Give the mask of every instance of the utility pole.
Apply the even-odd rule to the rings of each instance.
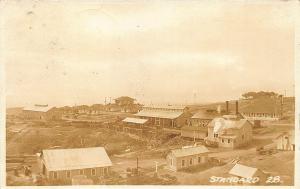
[[[153,161],[155,162],[155,172],[158,173],[158,162],[157,161]]]

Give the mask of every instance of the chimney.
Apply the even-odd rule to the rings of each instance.
[[[229,114],[229,101],[226,101],[226,114]]]
[[[239,104],[238,103],[238,99],[236,102],[236,114],[237,116],[239,112],[238,108]]]

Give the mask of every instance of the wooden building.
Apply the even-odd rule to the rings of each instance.
[[[229,119],[229,118],[225,116],[223,117],[216,118],[211,121],[208,126],[208,135],[205,139],[205,142],[207,145],[214,146],[230,148],[234,148],[238,147],[247,146],[252,140],[252,125],[248,120],[244,119],[233,119]]]
[[[218,114],[209,112],[205,110],[201,110],[196,113],[190,118],[188,120],[188,125],[185,126],[181,128],[181,136],[183,137],[197,139],[204,139],[206,136],[207,138],[208,131],[207,126],[213,119],[214,118],[220,114]]]
[[[123,131],[126,132],[134,134],[142,135],[142,133],[144,129],[144,127],[148,120],[146,119],[134,118],[128,117],[122,120],[123,124]]]
[[[62,112],[57,108],[46,105],[41,105],[37,104],[31,107],[27,107],[23,108],[23,110],[22,115],[24,119],[37,120],[54,120],[61,119],[62,117]]]
[[[167,156],[167,168],[173,171],[176,171],[190,167],[196,166],[200,166],[208,162],[208,154],[209,150],[204,146],[193,146],[191,147],[184,147],[180,149],[176,149],[171,151]]]
[[[188,109],[187,107],[181,106],[145,106],[141,111],[135,114],[137,116],[141,118],[142,119],[147,119],[149,125],[158,127],[159,128],[170,128],[179,129],[184,126],[188,124],[188,120],[191,116],[191,114]]]
[[[243,182],[245,183],[241,182],[235,183],[238,185],[254,185],[265,184],[268,176],[268,174],[267,174],[261,170],[260,169],[247,166],[240,164],[236,163],[234,166],[229,172],[229,174],[238,178],[242,180],[241,178],[247,179],[251,178],[254,180],[255,177],[259,178],[258,179],[258,181],[253,183]]]
[[[277,146],[278,151],[279,150],[290,151],[295,151],[295,136],[294,129],[293,131],[285,132],[276,137],[275,141]]]
[[[57,149],[43,150],[39,156],[38,161],[41,173],[51,182],[62,181],[69,183],[71,183],[74,176],[81,175],[85,175],[86,177],[95,181],[101,177],[109,176],[112,163],[105,150],[103,147],[94,147],[90,148],[86,148],[64,149]]]

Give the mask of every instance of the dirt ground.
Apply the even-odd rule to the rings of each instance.
[[[187,185],[194,184],[211,184],[208,179],[212,176],[221,176],[226,174],[234,166],[230,162],[237,159],[240,163],[258,168],[269,173],[274,176],[278,175],[282,177],[282,185],[290,185],[294,182],[293,178],[294,168],[294,152],[279,152],[272,155],[258,155],[256,152],[256,147],[265,145],[272,144],[274,139],[282,132],[291,130],[295,127],[291,124],[275,124],[254,130],[252,144],[244,148],[231,150],[214,148],[208,148],[211,152],[210,157],[218,158],[225,162],[225,165],[212,167],[198,172],[189,173],[187,172],[174,172],[166,169],[166,162],[165,157],[170,149],[179,148],[184,146],[193,144],[193,141],[185,140],[178,136],[168,135],[160,135],[159,143],[153,146],[153,141],[148,143],[144,141],[140,141],[137,137],[132,137],[127,134],[114,131],[106,128],[82,126],[67,126],[60,122],[42,123],[35,123],[23,120],[11,122],[7,125],[7,142],[6,155],[11,156],[34,155],[43,149],[56,148],[65,148],[88,147],[101,146],[105,147],[113,163],[113,171],[119,174],[125,174],[127,168],[135,168],[137,163],[135,158],[139,157],[139,166],[140,170],[146,173],[154,173],[155,169],[155,162],[158,162],[158,173],[161,175],[168,174],[176,177],[179,184]],[[10,162],[6,164],[8,168],[19,167],[25,164],[32,166],[33,172],[37,173],[36,163],[32,160],[27,162]],[[13,173],[12,169],[6,173],[11,177]],[[148,147],[152,145],[151,149]]]

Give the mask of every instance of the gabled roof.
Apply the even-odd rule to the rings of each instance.
[[[135,114],[136,116],[151,117],[164,118],[169,119],[173,119],[177,118],[184,113],[180,111],[176,111],[160,110],[150,110],[144,109],[139,112]]]
[[[251,124],[245,119],[235,120],[228,120],[224,118],[220,117],[221,118],[216,118],[211,121],[208,125],[208,127],[212,127],[214,128],[214,132],[218,132],[219,130],[230,129],[239,129],[243,127],[247,124]]]
[[[53,108],[52,106],[44,105],[33,105],[35,106],[31,106],[23,108],[23,110],[28,111],[42,112],[46,112]]]
[[[189,156],[193,155],[206,153],[210,151],[206,148],[206,147],[202,145],[202,146],[191,147],[178,149],[172,150],[171,153],[172,154],[176,157],[182,157]]]
[[[135,118],[130,118],[128,117],[124,119],[121,121],[129,123],[143,124],[147,122],[149,120],[145,119]]]
[[[239,164],[235,164],[235,165],[229,172],[229,174],[237,176],[244,178],[252,178],[254,176],[258,169],[256,168],[250,167],[243,165]]]
[[[112,163],[105,150],[103,147],[93,147],[91,148],[85,148],[63,149],[58,149],[44,150],[42,151],[43,155],[44,162],[47,169],[50,171],[68,170],[81,169],[99,167],[112,166]]]

